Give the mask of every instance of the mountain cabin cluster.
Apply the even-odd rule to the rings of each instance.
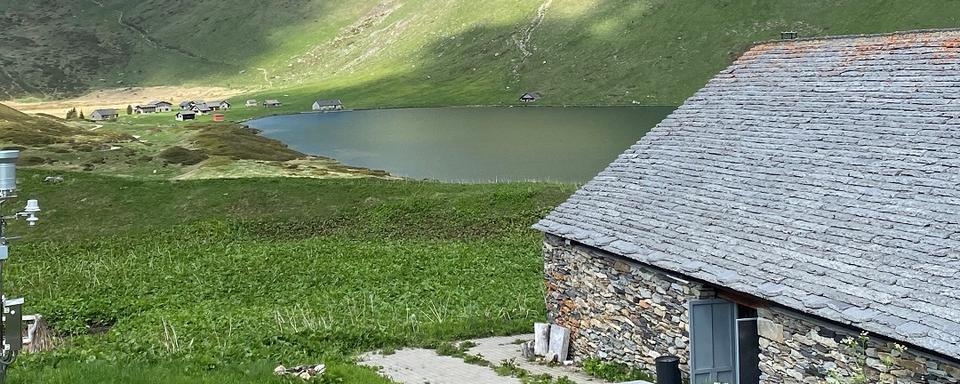
[[[186,100],[179,103],[179,109],[175,115],[177,121],[195,120],[197,117],[219,111],[223,111],[231,109],[231,103],[226,100],[205,101],[199,100]],[[134,106],[130,112],[137,114],[147,114],[172,112],[174,105],[169,101],[155,100]],[[312,111],[324,112],[344,110],[344,105],[340,99],[318,99],[311,106]],[[95,109],[88,119],[96,121],[116,120],[120,114],[119,109],[111,109]],[[283,104],[278,99],[268,99],[259,104],[257,99],[247,99],[243,105],[247,108],[256,107],[261,104],[263,108],[280,108]],[[538,102],[543,96],[538,92],[526,92],[517,99],[523,104]],[[213,121],[223,121],[223,115],[214,113]]]
[[[229,110],[232,105],[228,100],[205,101],[201,100],[186,100],[179,103],[179,109],[175,115],[177,121],[195,120],[199,116],[213,113],[213,121],[223,121],[223,114],[215,113]],[[174,105],[169,101],[155,100],[145,103],[130,107],[129,113],[140,114],[147,114],[172,112]],[[330,111],[344,111],[344,106],[340,99],[319,99],[313,103],[311,109],[315,111],[325,112]],[[120,110],[111,108],[95,109],[88,118],[93,121],[104,121],[117,119],[120,115]],[[280,108],[283,104],[278,99],[266,99],[260,105],[256,99],[245,100],[244,106],[248,108],[260,106],[267,108]]]

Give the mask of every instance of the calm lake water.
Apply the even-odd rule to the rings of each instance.
[[[586,182],[673,110],[669,107],[553,108],[440,108],[350,111],[330,113],[276,116],[249,121],[249,126],[262,130],[265,136],[280,140],[299,152],[335,158],[343,164],[385,170],[394,175],[420,179],[474,182],[532,180],[571,182]]]

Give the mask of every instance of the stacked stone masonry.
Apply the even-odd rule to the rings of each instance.
[[[571,329],[571,356],[577,361],[594,357],[652,369],[656,357],[666,354],[680,356],[682,372],[688,372],[689,349],[688,302],[694,299],[708,299],[716,296],[714,287],[632,261],[628,259],[547,234],[544,242],[546,293],[548,321]],[[843,337],[857,337],[858,330],[833,325],[815,318],[775,306],[758,309],[760,335],[762,383],[823,383],[833,373],[849,376],[857,356],[842,345]],[[868,376],[878,383],[960,383],[960,365],[945,358],[908,349],[900,353],[893,342],[870,338],[866,359]]]
[[[665,354],[678,355],[681,359],[681,366],[685,371],[689,353],[688,312],[686,304],[690,298],[711,297],[712,293],[699,284],[672,278],[661,272],[581,246],[566,246],[562,239],[548,235],[544,245],[547,290],[546,301],[549,321],[571,329],[571,350],[574,361],[592,357],[623,362],[636,366],[652,367],[655,358]]]
[[[851,377],[858,357],[866,359],[866,373],[870,383],[918,384],[923,383],[960,383],[960,364],[912,349],[900,350],[895,342],[872,337],[867,337],[867,345],[860,351],[853,351],[842,341],[846,338],[859,339],[859,335],[856,331],[827,324],[789,310],[772,307],[758,310],[760,335],[762,379],[766,383],[821,383],[831,376],[831,371],[845,377]]]

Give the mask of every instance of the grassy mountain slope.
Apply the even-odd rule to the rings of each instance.
[[[795,30],[806,36],[886,32],[898,30],[952,27],[960,23],[960,3],[946,0],[915,2],[860,0],[816,0],[803,2],[779,0],[539,0],[535,1],[495,0],[480,2],[461,0],[358,0],[349,3],[301,0],[264,1],[108,0],[75,2],[30,0],[24,5],[0,4],[0,22],[14,27],[0,29],[0,49],[17,57],[0,57],[0,95],[56,97],[92,87],[173,84],[218,85],[251,90],[257,96],[289,97],[298,103],[316,97],[342,97],[352,106],[402,106],[512,103],[523,90],[537,90],[546,94],[545,104],[678,104],[754,41],[775,38],[782,30]]]
[[[102,136],[96,133],[66,125],[50,117],[30,116],[0,103],[0,144],[19,146],[29,146],[82,141]]]

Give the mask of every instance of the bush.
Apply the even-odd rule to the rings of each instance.
[[[167,163],[186,165],[193,165],[201,162],[210,157],[202,151],[189,149],[178,146],[174,146],[166,149],[160,152],[157,157]]]
[[[48,162],[48,160],[42,157],[34,156],[24,156],[17,161],[17,165],[26,166],[31,166],[40,165],[44,164]]]

